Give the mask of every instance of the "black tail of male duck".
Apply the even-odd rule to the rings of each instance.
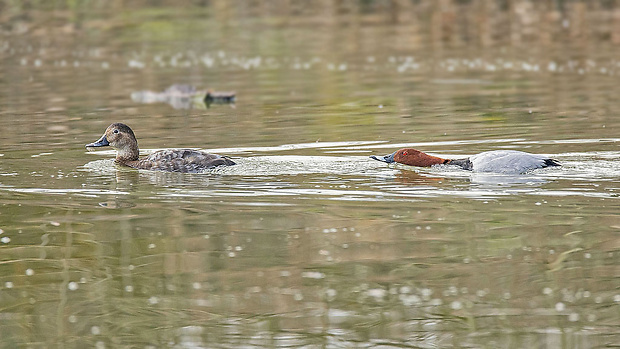
[[[554,159],[548,158],[549,159],[545,159],[544,162],[543,167],[560,166],[562,166],[561,163]]]
[[[220,92],[208,91],[204,99],[204,104],[208,107],[212,104],[229,104],[233,105],[236,101],[236,92]]]

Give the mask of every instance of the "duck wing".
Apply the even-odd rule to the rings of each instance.
[[[472,170],[476,172],[490,172],[510,174],[517,174],[524,173],[531,170],[551,166],[560,166],[559,162],[542,155],[526,153],[526,152],[510,150],[498,150],[480,153],[469,158],[472,164]]]
[[[137,168],[152,170],[156,170],[173,172],[196,173],[203,172],[208,169],[223,165],[228,166],[236,164],[230,158],[214,154],[211,154],[191,149],[173,149],[169,150],[162,150],[151,154],[138,162]]]

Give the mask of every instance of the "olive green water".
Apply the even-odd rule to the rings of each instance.
[[[620,83],[620,35],[611,2],[465,1],[422,1],[379,2],[213,1],[172,8],[173,1],[36,3],[0,2],[0,344],[1,348],[601,348],[620,346]],[[239,165],[198,175],[156,173],[116,167],[111,151],[86,152],[83,145],[97,140],[111,122],[126,122],[136,133],[144,153],[163,148],[194,147],[233,157]],[[407,145],[444,157],[461,157],[487,150],[516,149],[551,155],[564,166],[516,176],[479,175],[448,168],[425,169],[388,166],[367,158],[372,154],[386,154]],[[141,91],[161,91],[175,83],[238,93],[236,105],[142,103],[131,96]]]

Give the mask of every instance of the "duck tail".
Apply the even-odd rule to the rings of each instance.
[[[543,167],[557,166],[561,166],[561,162],[560,164],[557,160],[549,158],[550,159],[545,159],[544,162]]]
[[[236,165],[236,164],[233,160],[226,156],[222,156],[223,161],[224,160],[223,164],[229,166]]]

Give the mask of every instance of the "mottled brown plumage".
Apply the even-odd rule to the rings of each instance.
[[[161,150],[151,154],[144,158],[140,159],[138,143],[132,130],[127,125],[120,123],[114,123],[108,127],[102,137],[95,142],[86,145],[87,148],[96,147],[111,146],[117,151],[116,162],[123,165],[138,169],[174,172],[195,173],[199,173],[214,167],[235,165],[235,162],[226,157],[218,155],[190,149],[179,149]]]

